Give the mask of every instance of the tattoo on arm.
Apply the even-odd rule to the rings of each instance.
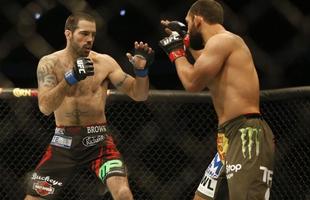
[[[43,58],[40,62],[38,66],[37,73],[38,85],[41,86],[48,87],[52,87],[56,86],[57,82],[56,77],[53,72],[53,66],[54,64],[52,60],[51,59]]]
[[[117,87],[121,87],[125,81],[128,77],[128,74],[124,73],[123,76],[124,76],[122,80],[115,85]]]

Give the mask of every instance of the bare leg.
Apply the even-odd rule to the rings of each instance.
[[[133,196],[130,190],[127,177],[119,176],[114,176],[110,177],[106,180],[107,186],[114,200],[133,200]]]
[[[201,197],[196,194],[195,195],[193,199],[194,200],[205,200],[205,199]]]
[[[25,199],[23,200],[45,200],[39,197],[35,197],[30,195],[26,195]]]

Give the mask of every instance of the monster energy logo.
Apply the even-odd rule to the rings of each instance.
[[[254,145],[255,147],[256,156],[260,155],[259,154],[259,137],[262,130],[260,129],[255,128],[251,127],[245,127],[247,128],[242,128],[238,130],[241,132],[242,150],[243,157],[246,158],[248,154],[249,159],[253,158],[252,157],[252,152],[254,149]]]

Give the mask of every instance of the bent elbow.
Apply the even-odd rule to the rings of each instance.
[[[48,116],[53,112],[51,109],[50,110],[48,106],[42,103],[41,104],[42,100],[43,99],[39,98],[39,109],[41,112],[42,113],[47,116]]]
[[[193,84],[191,84],[184,86],[184,87],[187,92],[194,93],[199,92],[203,90],[203,88],[201,88]]]
[[[140,101],[146,101],[148,99],[148,95],[146,95],[142,97],[141,96]]]
[[[42,113],[46,116],[48,116],[53,112],[49,110],[45,107],[40,105],[39,108],[39,109],[41,112]]]
[[[146,101],[148,98],[148,94],[144,95],[142,95],[134,97],[133,96],[133,100],[139,102]]]

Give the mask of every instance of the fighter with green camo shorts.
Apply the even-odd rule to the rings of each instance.
[[[219,1],[211,0],[196,0],[190,8],[185,18],[187,25],[177,21],[161,20],[169,36],[160,40],[159,45],[169,56],[170,60],[175,64],[178,76],[186,90],[190,92],[199,92],[208,89],[218,119],[219,131],[217,140],[218,152],[209,166],[195,193],[194,200],[223,199],[218,194],[222,194],[220,185],[227,180],[230,200],[265,200],[269,199],[273,170],[273,162],[274,152],[272,131],[260,115],[259,88],[259,78],[253,60],[251,52],[246,43],[240,36],[227,30],[224,26],[224,10]],[[194,61],[188,57],[188,52],[190,52]]]
[[[219,195],[224,196],[228,195],[218,194],[221,186],[226,187],[222,184],[228,184],[230,199],[239,200],[258,200],[269,199],[271,183],[272,184],[274,147],[273,134],[267,123],[263,120],[260,114],[246,114],[230,120],[219,126],[217,140],[217,153],[205,172],[205,174],[200,183],[196,192],[196,194],[206,199],[218,199]]]

